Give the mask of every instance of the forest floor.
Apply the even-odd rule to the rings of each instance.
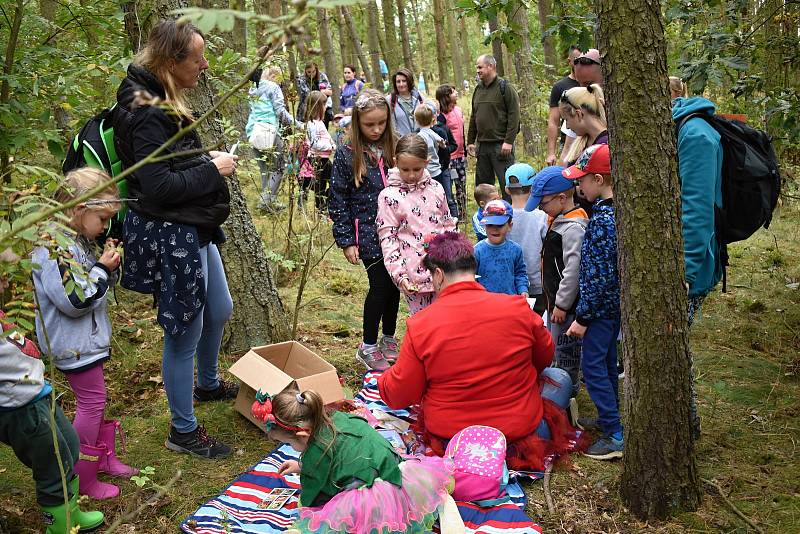
[[[765,531],[777,533],[800,532],[800,465],[797,448],[800,441],[800,248],[798,206],[783,206],[770,229],[732,247],[727,293],[715,292],[708,300],[690,338],[698,373],[697,388],[704,431],[696,452],[700,476],[717,484],[732,503]],[[182,476],[157,503],[146,505],[136,518],[124,521],[118,532],[176,532],[181,521],[274,447],[261,431],[234,411],[232,403],[208,403],[196,406],[198,418],[214,436],[234,446],[235,453],[226,460],[212,462],[166,451],[164,444],[170,417],[161,381],[161,329],[155,324],[151,298],[118,289],[111,310],[114,327],[114,355],[107,367],[109,398],[107,415],[122,419],[127,436],[127,452],[122,459],[138,467],[153,466],[152,482],[164,484],[180,469]],[[528,486],[528,513],[548,532],[747,532],[747,525],[731,511],[717,492],[708,485],[700,509],[664,522],[640,523],[627,513],[617,496],[621,462],[600,462],[576,456],[570,468],[554,472],[550,486],[556,512],[548,513],[541,481]],[[363,369],[352,358],[361,333],[361,311],[366,282],[362,269],[347,264],[338,249],[333,248],[312,274],[303,299],[297,338],[333,364],[352,390],[359,389]],[[33,480],[8,447],[0,447],[0,531],[29,533],[41,531]],[[149,498],[156,491],[150,481],[141,490],[131,481],[121,481],[122,497],[95,504],[107,514],[107,526]],[[281,253],[285,248],[286,216],[254,216],[268,249]],[[283,272],[279,277],[284,305],[293,310],[298,284],[298,274]],[[62,375],[55,374],[55,385],[67,414],[73,414],[74,400]],[[253,164],[240,175],[255,215],[256,179]],[[322,247],[330,243],[330,227],[325,220],[317,231]],[[592,414],[593,407],[584,389],[578,397],[582,414]],[[223,355],[219,364],[224,376],[237,355]],[[407,311],[402,303],[399,334],[402,338]]]

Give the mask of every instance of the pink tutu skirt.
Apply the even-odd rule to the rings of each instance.
[[[342,491],[321,507],[305,507],[300,509],[300,520],[292,527],[302,532],[310,532],[327,534],[340,533],[372,534],[421,533],[430,532],[437,515],[437,507],[442,504],[453,486],[452,468],[440,457],[415,457],[400,463],[399,467],[402,475],[402,488],[379,479],[370,487],[363,487]]]

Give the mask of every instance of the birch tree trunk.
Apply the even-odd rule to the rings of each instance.
[[[317,9],[316,12],[321,50],[326,73],[330,82],[333,93],[332,98],[333,109],[334,113],[339,113],[339,103],[341,79],[339,74],[341,71],[337,64],[331,36],[329,11],[325,9]]]
[[[377,6],[374,0],[369,0],[366,5],[367,15],[367,32],[369,51],[370,69],[364,72],[370,72],[370,77],[373,87],[381,91],[383,86],[379,63],[380,57],[380,42],[378,34],[379,22],[379,16]]]
[[[515,86],[519,94],[521,131],[523,138],[524,149],[527,155],[534,156],[536,151],[536,147],[534,138],[535,102],[532,92],[535,86],[534,69],[532,58],[533,53],[529,37],[529,29],[528,12],[524,5],[520,3],[513,15],[513,21],[520,29],[519,36],[520,42],[514,53],[514,61],[518,82]]]
[[[460,92],[463,88],[464,72],[462,62],[461,43],[465,40],[466,36],[459,36],[456,23],[453,4],[452,0],[445,0],[447,38],[451,46],[451,53],[453,68],[453,73],[456,87]]]
[[[598,18],[597,41],[601,52],[607,101],[618,238],[625,368],[625,452],[620,492],[623,501],[632,513],[643,520],[662,518],[697,508],[701,496],[690,415],[691,388],[687,310],[687,295],[684,285],[684,264],[674,127],[671,118],[665,38],[659,0],[596,0]]]
[[[433,10],[433,15],[435,31],[436,51],[439,84],[446,83],[450,78],[448,71],[448,67],[451,62],[448,51],[449,49],[444,30],[445,15],[444,14],[444,0],[432,0]],[[431,93],[433,88],[428,88]]]
[[[546,30],[550,27],[549,18],[551,11],[550,0],[538,0],[537,4],[538,10],[538,17],[540,28],[542,35],[542,42],[546,75],[552,78],[556,76],[556,72],[558,60],[558,56],[555,49],[554,36],[545,36]]]
[[[411,69],[412,73],[416,73],[416,68],[412,52],[407,26],[405,4],[405,0],[397,0],[397,5],[400,33],[400,37],[402,44],[402,49],[404,66]],[[395,72],[398,67],[394,67]]]
[[[395,21],[395,12],[393,0],[381,0],[382,11],[386,44],[386,51],[384,58],[390,73],[400,67],[401,61],[401,53],[397,38],[397,29]]]

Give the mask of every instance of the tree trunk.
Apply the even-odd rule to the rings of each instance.
[[[397,0],[397,6],[400,32],[400,36],[402,44],[402,49],[404,66],[410,68],[413,73],[416,73],[415,63],[413,57],[407,26],[405,7],[405,0]],[[394,67],[395,72],[398,67]]]
[[[471,81],[475,79],[474,72],[474,65],[475,59],[471,50],[468,36],[470,35],[467,28],[467,16],[463,16],[459,18],[459,23],[461,30],[462,39],[460,48],[463,53],[463,61],[465,77]]]
[[[10,32],[5,52],[5,59],[3,67],[3,71],[4,77],[0,83],[0,105],[6,106],[10,100],[10,85],[9,80],[14,68],[14,58],[20,31],[21,24],[24,14],[25,0],[18,0],[14,12],[13,21],[10,25]],[[9,153],[4,146],[0,154],[0,186],[10,181],[11,162]]]
[[[520,110],[520,122],[525,152],[529,156],[535,156],[536,148],[534,134],[535,128],[534,121],[536,116],[535,107],[536,102],[532,91],[535,87],[534,70],[532,58],[533,54],[529,36],[529,25],[527,9],[520,3],[513,15],[513,22],[520,28],[519,35],[520,42],[514,53],[514,63],[518,82],[515,86],[519,94]]]
[[[332,97],[333,111],[339,113],[340,79],[339,74],[341,71],[337,64],[332,42],[329,19],[330,20],[328,9],[317,9],[316,12],[320,44],[326,73],[332,87],[329,88],[333,91]]]
[[[386,46],[387,50],[384,59],[390,72],[399,68],[401,64],[401,52],[397,40],[397,32],[395,20],[395,15],[394,4],[392,0],[381,0],[383,18],[385,34]]]
[[[545,71],[548,76],[552,78],[556,76],[556,71],[558,64],[558,56],[555,49],[555,41],[554,36],[550,35],[546,36],[545,33],[550,26],[549,19],[551,8],[550,4],[551,0],[538,0],[537,4],[538,8],[538,17],[542,39],[543,51],[545,66]]]
[[[367,33],[370,56],[370,69],[364,72],[370,72],[372,84],[375,89],[382,90],[382,80],[379,63],[380,55],[378,31],[379,23],[379,16],[377,6],[374,0],[369,0],[366,5],[368,21],[367,26]]]
[[[245,19],[235,18],[234,27],[230,42],[234,50],[243,56],[246,56],[247,52],[247,24]],[[241,11],[245,11],[245,0],[229,0],[229,6],[231,10]]]
[[[446,83],[450,78],[448,71],[448,66],[451,62],[448,52],[449,47],[444,34],[444,19],[445,15],[444,10],[443,0],[432,0],[435,31],[436,53],[438,72],[439,84]]]
[[[598,15],[597,42],[601,51],[605,85],[618,236],[625,370],[625,450],[621,488],[623,503],[640,519],[664,518],[681,511],[696,509],[701,497],[690,416],[691,387],[687,311],[680,211],[680,198],[675,141],[667,79],[666,47],[660,5],[657,0],[597,0],[595,10]],[[630,50],[648,51],[642,54],[629,54]]]
[[[350,47],[350,39],[348,38],[349,32],[340,9],[338,8],[332,8],[334,18],[336,22],[340,52],[342,63],[342,71],[345,65],[351,64],[355,64],[352,57],[352,53]]]
[[[414,73],[418,77],[426,72],[430,72],[427,52],[425,48],[424,34],[422,30],[417,2],[417,0],[411,0],[412,14],[414,20],[416,33],[416,49],[419,59],[417,66],[419,70]]]
[[[361,69],[366,73],[370,71],[369,63],[361,45],[361,42],[359,38],[355,23],[351,15],[345,6],[341,6],[342,15],[348,30],[351,42],[361,66]]]
[[[231,197],[231,214],[223,226],[228,241],[219,247],[223,259],[230,292],[234,302],[233,315],[227,324],[223,347],[226,352],[237,352],[255,346],[286,340],[289,336],[289,324],[262,241],[249,213],[243,191],[235,175],[227,180]],[[189,93],[189,101],[194,111],[202,113],[213,105],[213,90],[206,77],[202,77],[198,87]],[[213,119],[200,126],[201,137],[206,145],[209,141],[224,138],[221,122]],[[154,10],[157,16],[151,17],[151,25],[171,11],[188,6],[182,0],[159,0]],[[149,28],[132,27],[129,36],[133,47],[137,45],[139,35],[148,35]]]
[[[462,63],[462,54],[460,50],[462,41],[465,40],[465,36],[459,36],[456,24],[453,3],[451,0],[446,0],[445,8],[446,12],[446,24],[448,40],[451,45],[451,52],[453,67],[453,73],[456,87],[460,92],[463,87],[464,74]]]
[[[289,79],[292,83],[286,83],[286,79],[282,85],[286,98],[287,108],[292,116],[295,116],[297,111],[299,90],[297,85],[298,73],[297,64],[294,47],[288,49],[284,46],[288,60],[287,61],[289,69]],[[280,2],[281,15],[286,15],[288,12],[288,6],[286,2]]]
[[[502,77],[505,77],[504,63],[503,61],[504,57],[502,41],[494,36],[491,41],[493,57],[495,57],[497,64],[497,74]],[[498,22],[496,17],[491,17],[488,21],[490,32],[495,33],[498,29]]]

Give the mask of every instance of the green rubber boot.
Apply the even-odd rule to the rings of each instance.
[[[77,503],[78,495],[78,477],[76,476],[70,483],[70,489],[73,495],[69,502],[70,512],[70,521],[71,525],[67,525],[66,510],[66,505],[62,504],[58,506],[46,507],[42,507],[44,522],[47,525],[46,534],[69,534],[71,530],[72,525],[79,526],[79,532],[87,532],[95,529],[103,524],[104,520],[104,516],[102,512],[96,511],[85,512],[80,509]]]

